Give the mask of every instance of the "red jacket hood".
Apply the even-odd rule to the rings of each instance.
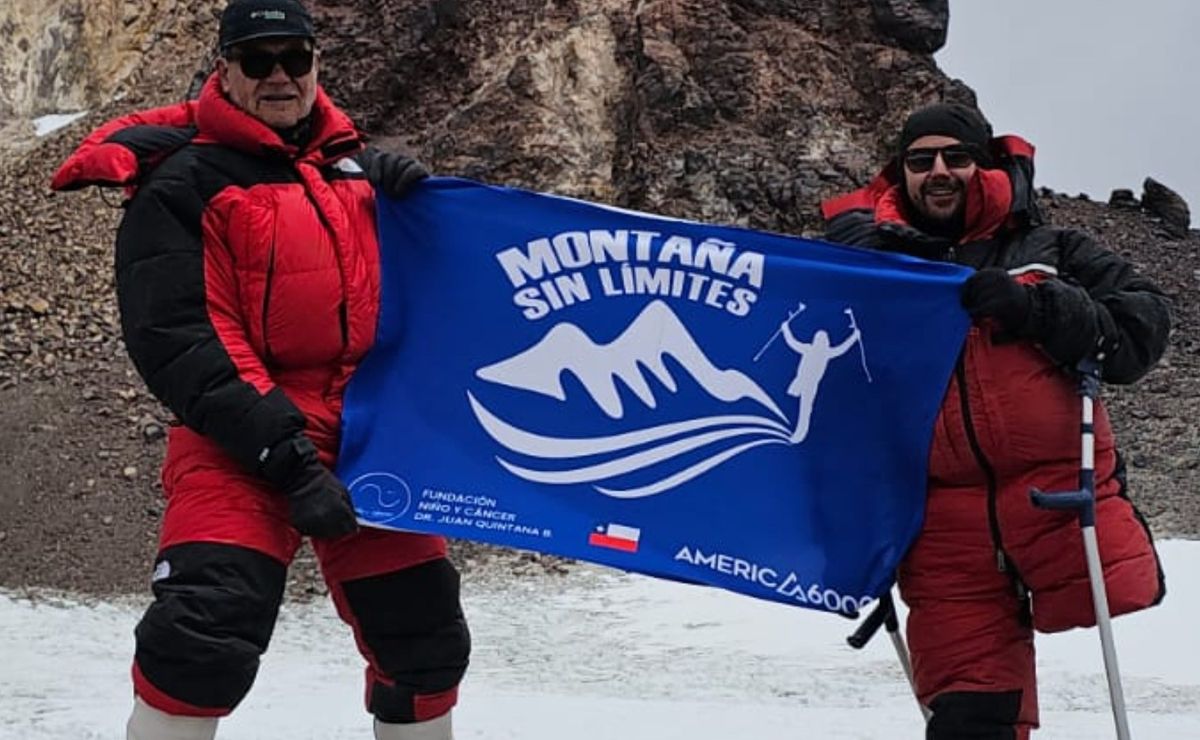
[[[199,143],[217,143],[257,155],[266,152],[283,153],[290,157],[320,164],[343,157],[362,148],[364,140],[348,116],[334,105],[322,88],[318,86],[312,111],[313,129],[311,138],[302,151],[284,142],[275,130],[235,105],[221,92],[218,74],[214,73],[207,80],[200,94],[198,105],[197,122],[199,133],[195,141]]]
[[[979,168],[968,186],[964,234],[959,242],[965,243],[990,237],[1008,222],[1027,216],[1032,190],[1033,159],[1035,150],[1032,144],[1017,136],[1004,136],[993,139],[990,144],[992,156],[999,166],[993,169]],[[821,205],[822,214],[826,222],[850,210],[871,210],[877,223],[894,222],[908,224],[904,206],[903,181],[897,161],[893,160],[864,188],[823,201]]]

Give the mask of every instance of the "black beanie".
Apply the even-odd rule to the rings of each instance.
[[[940,103],[927,106],[917,110],[910,114],[903,126],[898,149],[902,155],[916,139],[929,135],[938,135],[949,136],[975,148],[982,156],[987,154],[989,141],[992,137],[992,128],[988,121],[976,110],[960,104]]]

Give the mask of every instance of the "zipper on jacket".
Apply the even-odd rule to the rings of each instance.
[[[307,198],[313,207],[320,221],[326,230],[335,251],[335,258],[337,262],[342,291],[342,300],[339,306],[339,317],[341,334],[342,350],[345,351],[349,344],[349,323],[347,304],[349,297],[349,288],[343,268],[341,255],[336,233],[316,198],[310,190],[302,175],[297,171],[303,189]]]
[[[1004,550],[997,512],[997,482],[994,469],[984,452],[975,431],[967,391],[964,350],[955,367],[956,376],[959,386],[959,393],[962,416],[968,442],[976,461],[985,474],[987,489],[987,508],[989,527],[995,551],[998,572],[1008,572],[1010,564],[1009,558]],[[1013,576],[1020,585],[1020,580],[1013,568]]]
[[[349,324],[347,302],[344,298],[339,305],[339,318],[343,350],[348,346],[349,340]]]
[[[276,244],[274,238],[272,238],[269,254],[265,281],[262,307],[261,326],[264,351],[264,364],[268,367],[274,364],[268,336],[270,298],[276,259]]]

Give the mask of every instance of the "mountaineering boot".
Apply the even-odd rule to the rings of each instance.
[[[401,724],[385,723],[376,719],[374,725],[375,736],[376,740],[453,740],[451,713],[447,713],[431,720],[421,722]]]
[[[135,705],[127,725],[127,740],[214,740],[218,722],[217,718],[210,718],[170,715],[148,705],[139,697],[135,697]]]

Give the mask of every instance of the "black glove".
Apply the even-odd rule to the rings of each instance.
[[[1034,307],[1034,296],[1032,289],[1017,282],[1002,268],[987,268],[974,273],[964,284],[961,294],[961,303],[973,319],[990,318],[996,321],[1004,332],[1020,337],[1028,336]]]
[[[884,247],[872,213],[864,210],[852,210],[836,216],[827,223],[824,235],[825,240],[835,243],[879,249]]]
[[[294,527],[302,534],[318,538],[336,538],[353,533],[358,529],[355,512],[350,502],[347,489],[328,469],[318,463],[319,471],[310,479],[287,492],[291,521]]]
[[[944,260],[954,245],[953,240],[928,234],[909,225],[897,222],[885,222],[878,224],[877,229],[880,248],[929,260]]]
[[[318,459],[315,447],[307,437],[292,437],[272,447],[262,465],[261,474],[287,497],[292,525],[303,535],[320,538],[337,538],[357,531],[357,522],[347,489]]]
[[[372,147],[364,150],[360,156],[360,162],[370,183],[392,198],[402,198],[417,182],[428,177],[429,173],[421,164],[414,159],[399,153],[383,151]]]

